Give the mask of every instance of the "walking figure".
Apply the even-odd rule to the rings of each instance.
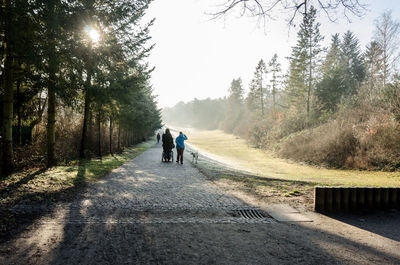
[[[179,160],[182,165],[183,163],[183,157],[184,147],[185,149],[184,141],[188,139],[186,135],[184,135],[181,131],[179,135],[176,139],[175,142],[176,142],[177,156],[177,161],[175,162],[179,163]]]
[[[166,129],[164,134],[162,135],[162,139],[163,155],[164,161],[168,161],[168,163],[171,159],[171,155],[173,147],[174,149],[173,138],[169,129]]]
[[[160,139],[160,133],[157,133],[157,143],[159,143]]]

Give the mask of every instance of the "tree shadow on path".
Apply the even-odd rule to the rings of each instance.
[[[74,199],[76,194],[86,186],[86,161],[80,161],[78,167],[78,172],[76,177],[73,181],[73,186],[71,187],[56,191],[49,191],[31,192],[20,195],[13,201],[13,204],[5,204],[0,209],[0,243],[17,238],[23,231],[37,220],[45,216],[51,215],[55,207],[58,202],[66,203]],[[38,170],[15,183],[1,190],[2,197],[8,194],[3,193],[4,191],[17,192],[18,187],[28,182],[47,170],[46,168]]]
[[[395,241],[400,242],[400,212],[396,210],[389,211],[369,211],[363,212],[351,213],[337,214],[339,213],[326,214],[326,216],[339,221],[372,233],[377,234]]]

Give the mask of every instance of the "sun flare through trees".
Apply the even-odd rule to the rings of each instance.
[[[49,167],[78,157],[85,158],[121,151],[124,147],[144,139],[161,126],[160,116],[149,80],[152,70],[145,60],[154,45],[150,42],[149,29],[153,22],[142,20],[150,1],[96,1],[49,1],[45,0],[21,1],[2,1],[0,16],[1,95],[2,159],[1,174],[4,176],[28,166],[45,164]]]

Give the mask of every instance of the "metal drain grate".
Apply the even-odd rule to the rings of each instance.
[[[238,210],[234,211],[237,216],[247,219],[263,219],[267,217],[266,215],[259,210],[255,209],[240,209],[242,210]]]

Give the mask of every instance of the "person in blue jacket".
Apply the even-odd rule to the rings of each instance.
[[[177,156],[177,161],[175,162],[179,163],[179,160],[182,165],[183,163],[183,157],[184,147],[185,149],[184,141],[188,139],[186,135],[184,135],[181,131],[175,141],[176,142]]]

